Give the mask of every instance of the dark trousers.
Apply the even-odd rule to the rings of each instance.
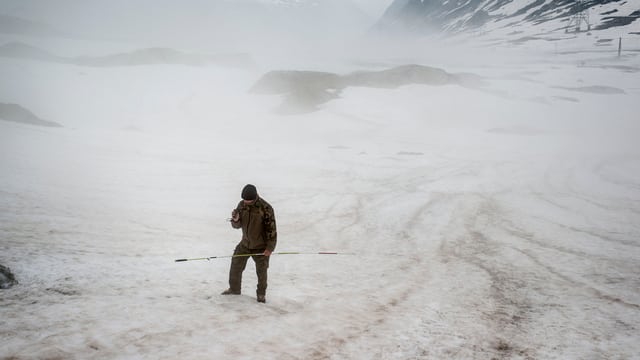
[[[229,275],[229,281],[230,289],[234,292],[241,293],[242,274],[245,269],[248,260],[248,256],[241,256],[237,257],[232,257]],[[269,257],[260,255],[258,256],[252,256],[255,263],[258,281],[257,290],[257,295],[265,295],[267,286],[267,270],[269,266]],[[235,248],[234,255],[245,254],[263,253],[266,249],[249,249],[239,243]]]

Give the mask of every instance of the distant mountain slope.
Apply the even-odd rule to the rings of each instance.
[[[151,0],[59,0],[53,1],[31,0],[2,0],[0,4],[0,14],[35,22],[44,22],[78,38],[96,40],[130,41],[151,46],[205,49],[223,49],[220,51],[244,51],[248,48],[259,46],[271,49],[279,45],[297,45],[323,41],[327,39],[361,36],[374,21],[351,0]]]
[[[252,58],[245,54],[202,54],[186,53],[166,48],[152,48],[142,49],[130,52],[97,57],[84,56],[80,57],[65,57],[57,56],[39,48],[22,43],[14,42],[0,46],[0,56],[14,58],[87,66],[105,67],[114,66],[127,66],[161,64],[166,64],[196,66],[215,65],[233,67],[250,67],[254,65]]]
[[[58,123],[41,119],[30,111],[19,105],[15,104],[0,103],[0,120],[2,120],[20,123],[32,125],[51,127],[63,127],[59,124]]]
[[[591,30],[602,30],[631,24],[640,17],[640,2],[623,0],[587,0],[580,2],[573,0],[536,0],[532,1],[516,0],[395,0],[375,26],[375,30],[386,32],[406,32],[420,34],[439,32],[455,33],[473,30],[491,30],[497,28],[510,28],[543,27],[547,30],[562,30],[571,26],[569,22],[571,16],[586,10]]]
[[[62,37],[66,35],[57,29],[49,25],[12,16],[8,16],[0,14],[0,33],[8,34],[23,35],[41,37],[48,37],[57,36]]]

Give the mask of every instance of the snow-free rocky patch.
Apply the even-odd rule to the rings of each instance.
[[[468,87],[479,87],[483,84],[481,76],[467,73],[453,74],[438,68],[414,64],[409,64],[395,67],[380,71],[360,71],[342,75],[326,72],[304,71],[272,71],[267,73],[252,87],[251,92],[258,94],[278,94],[285,95],[284,100],[278,111],[282,113],[302,113],[318,110],[317,106],[339,97],[342,90],[349,87],[363,87],[391,89],[414,84],[438,86],[452,84]]]

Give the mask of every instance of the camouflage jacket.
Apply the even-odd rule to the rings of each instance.
[[[277,234],[275,217],[273,207],[263,199],[259,197],[252,205],[245,205],[244,201],[240,201],[236,208],[239,214],[239,221],[231,221],[232,228],[242,228],[242,243],[249,249],[267,249],[274,252],[277,241]]]

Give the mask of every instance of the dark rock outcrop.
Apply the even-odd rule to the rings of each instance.
[[[478,76],[471,74],[451,74],[441,69],[420,65],[410,64],[379,71],[363,71],[342,75],[324,72],[302,71],[273,71],[266,74],[254,85],[250,91],[257,94],[278,94],[286,96],[279,111],[283,113],[297,113],[315,111],[317,106],[339,97],[342,90],[348,87],[395,88],[402,86],[414,84],[429,85],[438,85],[455,84],[467,87],[475,87],[482,86],[482,79]]]
[[[14,275],[9,268],[2,265],[0,265],[0,289],[7,289],[19,283],[16,279]]]

